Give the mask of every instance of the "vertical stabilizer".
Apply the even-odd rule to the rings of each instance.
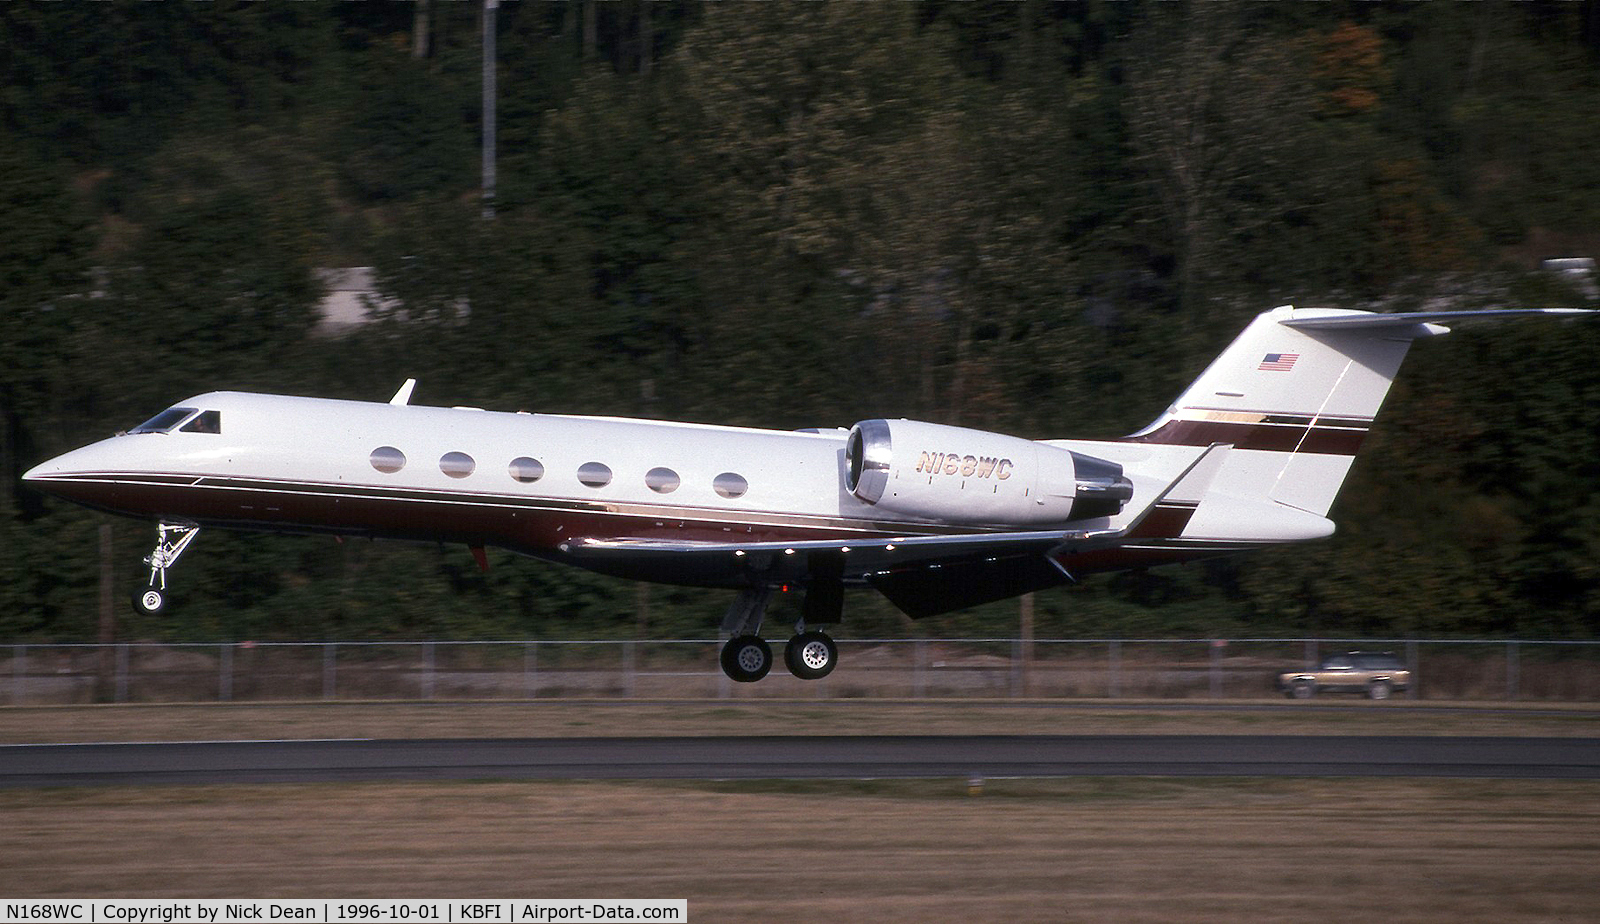
[[[1268,501],[1321,517],[1328,512],[1413,340],[1446,332],[1445,328],[1418,322],[1309,329],[1293,326],[1295,322],[1339,318],[1383,318],[1366,312],[1325,309],[1301,310],[1285,307],[1259,315],[1155,423],[1128,439],[1139,442],[1184,445],[1233,444],[1226,468],[1214,481],[1208,499],[1218,495],[1251,501],[1251,508]],[[1191,526],[1204,529],[1206,502]]]
[[[1296,309],[1285,306],[1258,316],[1156,422],[1126,440],[1140,443],[1200,446],[1226,442],[1234,447],[1184,531],[1184,537],[1274,541],[1275,536],[1314,532],[1315,523],[1303,516],[1326,517],[1413,341],[1450,332],[1441,323],[1553,316],[1600,316],[1584,309],[1499,309],[1486,311],[1385,314],[1339,309]]]

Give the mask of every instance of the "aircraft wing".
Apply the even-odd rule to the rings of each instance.
[[[1178,475],[1156,491],[1118,525],[1062,529],[743,543],[684,541],[638,538],[583,538],[564,543],[560,550],[596,570],[626,570],[635,576],[655,572],[680,580],[690,575],[709,585],[750,584],[804,584],[818,578],[870,583],[913,617],[931,615],[1074,580],[1055,560],[1067,554],[1109,548],[1121,544],[1174,488],[1209,457],[1218,457],[1232,447],[1216,443],[1197,453]]]

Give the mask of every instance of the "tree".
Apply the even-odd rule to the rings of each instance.
[[[1303,51],[1295,40],[1261,32],[1243,8],[1224,4],[1185,4],[1180,14],[1152,16],[1134,42],[1136,50],[1129,62],[1126,115],[1137,158],[1156,196],[1161,224],[1172,243],[1180,302],[1196,309],[1204,303],[1207,282],[1220,276],[1218,263],[1227,263],[1229,245],[1312,205],[1294,178],[1309,162],[1313,96],[1305,68],[1296,65]]]

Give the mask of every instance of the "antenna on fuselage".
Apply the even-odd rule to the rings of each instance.
[[[417,382],[415,378],[408,378],[398,390],[388,403],[394,406],[404,406],[408,405],[412,394]]]

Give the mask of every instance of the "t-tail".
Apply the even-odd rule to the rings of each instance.
[[[1445,323],[1558,315],[1597,315],[1581,309],[1513,309],[1486,311],[1385,314],[1336,309],[1297,309],[1285,306],[1259,315],[1158,420],[1126,440],[1143,444],[1197,446],[1227,444],[1233,447],[1194,499],[1197,508],[1181,533],[1184,538],[1243,543],[1293,541],[1331,535],[1334,525],[1326,517],[1413,341],[1450,332]]]

